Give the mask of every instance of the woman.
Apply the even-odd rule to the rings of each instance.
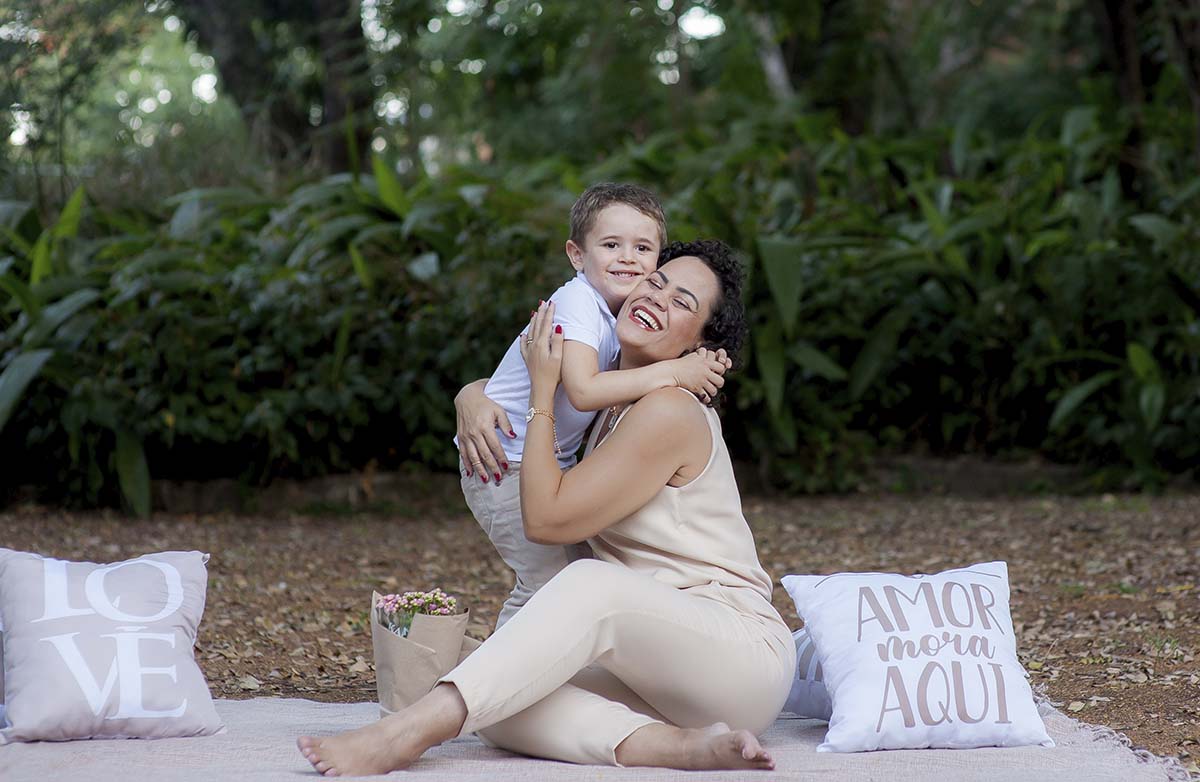
[[[498,746],[525,754],[579,763],[658,766],[690,769],[773,768],[772,760],[755,739],[778,715],[795,670],[794,641],[770,602],[771,580],[761,567],[744,517],[717,414],[686,391],[662,388],[623,410],[611,409],[597,421],[585,460],[564,474],[558,468],[550,410],[559,378],[563,335],[554,331],[552,304],[534,315],[522,352],[531,374],[530,416],[520,486],[526,536],[537,543],[560,544],[588,541],[598,559],[572,562],[532,597],[528,604],[413,706],[368,727],[329,738],[300,737],[299,748],[318,771],[330,775],[367,775],[406,767],[432,746],[464,733],[477,732]],[[722,242],[675,243],[664,250],[658,270],[638,285],[617,316],[622,369],[672,358],[705,345],[735,352],[744,329],[740,267]]]

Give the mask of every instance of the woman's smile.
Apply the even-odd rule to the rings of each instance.
[[[648,331],[658,331],[662,330],[663,326],[661,321],[657,315],[644,305],[639,304],[634,306],[629,313],[629,319],[642,328]]]

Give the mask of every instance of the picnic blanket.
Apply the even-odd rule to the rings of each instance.
[[[1178,763],[1133,750],[1118,733],[1080,723],[1043,703],[1040,708],[1056,747],[990,748],[963,750],[916,750],[842,754],[814,752],[827,727],[824,722],[782,716],[761,738],[778,766],[774,772],[691,772],[666,769],[629,769],[575,765],[525,757],[488,747],[473,736],[458,738],[432,750],[410,769],[374,779],[468,780],[474,779],[505,782],[616,780],[635,782],[703,782],[759,780],[850,780],[968,782],[972,780],[1027,782],[1085,780],[1092,782],[1142,782],[1188,779],[1188,774]],[[7,782],[127,782],[132,779],[160,782],[206,782],[246,780],[250,782],[295,782],[319,778],[295,748],[295,737],[304,734],[322,735],[358,727],[379,717],[376,703],[329,704],[297,699],[260,698],[251,700],[217,700],[216,706],[228,729],[225,733],[209,737],[150,740],[116,740],[21,744],[0,747],[0,780]]]

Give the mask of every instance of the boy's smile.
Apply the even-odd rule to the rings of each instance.
[[[659,229],[654,219],[627,204],[615,203],[602,210],[597,216],[582,248],[569,240],[567,244],[567,251],[573,267],[584,274],[590,284],[601,293],[613,313],[617,312],[628,296],[644,277],[655,269],[660,248]]]

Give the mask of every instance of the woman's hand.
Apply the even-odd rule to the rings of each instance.
[[[551,395],[561,379],[561,369],[564,337],[561,326],[553,326],[554,302],[542,302],[523,335],[520,350],[531,378],[531,399],[535,396],[544,396],[548,391]]]
[[[487,482],[489,475],[500,481],[501,470],[508,471],[507,457],[497,434],[498,429],[506,438],[514,438],[515,434],[504,409],[484,394],[485,381],[481,380],[464,387],[454,399],[457,421],[457,440],[461,458],[467,478],[478,472],[481,481]]]

